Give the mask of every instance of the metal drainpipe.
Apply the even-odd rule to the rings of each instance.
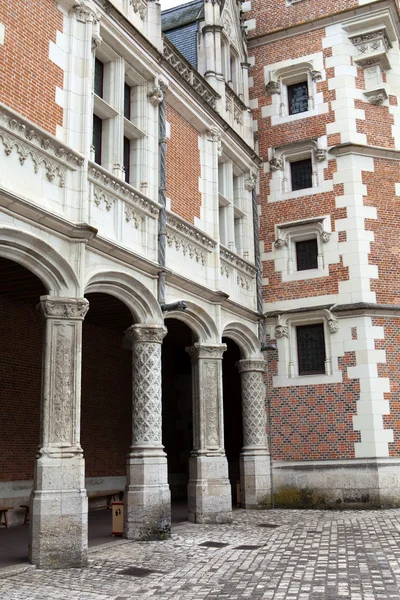
[[[255,263],[257,271],[256,274],[257,301],[257,310],[260,315],[263,314],[263,301],[262,278],[262,266],[260,254],[259,239],[259,223],[256,184],[252,191],[253,230],[254,238],[254,247]],[[270,458],[271,497],[270,495],[271,508],[274,508],[273,464],[272,453],[272,430],[271,407],[271,398],[269,380],[268,355],[266,355],[266,378],[267,382],[266,389],[267,411],[267,417],[269,434],[268,439]],[[265,334],[264,319],[260,319],[258,331],[258,334],[261,347],[265,346]],[[269,351],[266,348],[266,353]]]
[[[161,83],[160,87],[162,92],[162,100],[159,106],[159,202],[161,206],[159,217],[158,248],[158,262],[161,268],[158,275],[158,301],[161,306],[165,304],[166,272],[164,268],[166,264],[166,238],[167,234],[166,227],[167,216],[166,213],[166,88]]]

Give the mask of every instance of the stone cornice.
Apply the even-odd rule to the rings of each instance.
[[[382,147],[350,143],[341,144],[331,147],[328,152],[336,156],[343,156],[351,154],[355,154],[375,158],[381,158],[393,160],[400,160],[400,150]]]
[[[398,37],[400,38],[400,20],[397,8],[392,0],[378,0],[371,8],[370,4],[344,10],[315,19],[311,19],[307,21],[303,21],[299,24],[290,27],[278,29],[267,34],[263,34],[249,37],[248,44],[249,49],[286,38],[326,27],[344,21],[342,20],[360,17],[371,14],[381,9],[386,8],[390,11],[397,30]]]
[[[400,304],[390,304],[368,303],[361,302],[359,303],[336,305],[332,307],[331,312],[336,313],[352,313],[356,312],[360,314],[377,315],[381,315],[387,313],[393,316],[400,317]]]

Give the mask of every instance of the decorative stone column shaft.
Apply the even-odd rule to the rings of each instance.
[[[167,332],[166,327],[153,327],[137,324],[129,328],[127,332],[132,340],[133,380],[133,407],[132,444],[127,461],[127,482],[125,500],[125,528],[124,535],[129,539],[158,539],[170,536],[171,512],[171,502],[167,468],[167,459],[162,444],[161,366],[161,343]]]
[[[87,499],[84,480],[85,475],[83,453],[80,444],[80,407],[82,322],[90,306],[85,298],[80,299],[43,296],[39,304],[45,321],[45,332],[42,373],[41,425],[40,444],[35,466],[34,483],[31,497],[29,554],[31,562],[41,568],[83,567],[87,560]]]
[[[190,521],[197,523],[226,523],[232,521],[232,510],[231,491],[228,473],[228,465],[224,450],[223,427],[222,363],[222,356],[226,348],[226,344],[210,345],[203,345],[196,343],[191,347],[186,349],[192,358],[194,447],[189,462],[188,507],[188,517]]]
[[[240,460],[242,499],[242,505],[246,508],[257,508],[267,505],[270,501],[270,489],[271,485],[270,468],[270,460],[267,441],[266,426],[265,390],[264,377],[266,365],[265,361],[254,359],[239,360],[236,365],[241,376],[242,396],[243,439],[244,445],[241,453]]]

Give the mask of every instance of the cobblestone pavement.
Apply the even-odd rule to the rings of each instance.
[[[400,599],[400,510],[335,512],[325,511],[240,511],[234,512],[234,522],[230,525],[196,525],[185,523],[175,525],[171,539],[166,541],[141,543],[123,540],[107,547],[96,548],[90,551],[89,568],[47,571],[30,568],[23,573],[9,574],[0,578],[0,600],[132,600],[149,598],[153,600],[210,600],[219,599],[234,600],[248,598],[252,600],[351,600]],[[224,547],[208,547],[204,542],[217,542]],[[126,569],[131,569],[131,573],[122,573]]]

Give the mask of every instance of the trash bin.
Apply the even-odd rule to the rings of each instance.
[[[112,502],[112,535],[117,536],[123,536],[124,516],[124,502]]]

